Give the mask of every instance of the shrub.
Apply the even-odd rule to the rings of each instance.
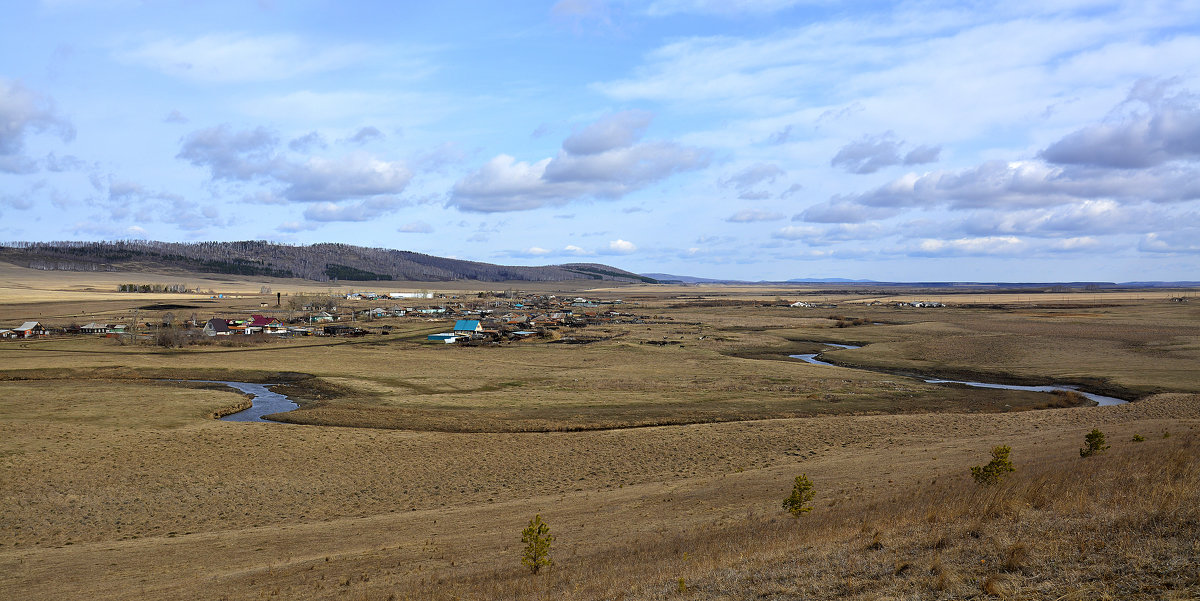
[[[530,569],[532,573],[537,574],[543,566],[551,566],[553,562],[549,555],[551,546],[554,536],[550,534],[548,525],[542,519],[538,513],[522,532],[522,542],[526,544],[521,563]]]
[[[971,474],[977,484],[981,486],[989,486],[997,483],[1007,475],[1015,470],[1009,457],[1011,449],[1007,444],[992,448],[992,459],[987,465],[971,467]]]
[[[810,503],[815,495],[812,484],[805,475],[796,476],[793,489],[790,495],[782,503],[782,507],[790,513],[793,517],[797,518],[801,515],[812,510]]]
[[[1104,451],[1110,447],[1105,444],[1105,435],[1098,429],[1094,429],[1085,436],[1085,440],[1086,446],[1080,449],[1079,452],[1081,457],[1087,457]]]
[[[1135,434],[1130,441],[1135,442],[1142,442],[1146,440],[1143,436],[1139,434]]]

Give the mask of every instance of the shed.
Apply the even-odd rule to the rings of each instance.
[[[439,333],[428,335],[427,340],[432,341],[440,341],[448,344],[456,342],[462,337],[453,333]]]

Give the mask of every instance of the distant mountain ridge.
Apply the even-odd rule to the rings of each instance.
[[[581,263],[541,266],[509,266],[447,258],[401,250],[362,247],[337,243],[325,243],[303,246],[258,241],[182,243],[147,241],[115,241],[111,242],[17,242],[0,244],[0,260],[33,269],[76,271],[134,271],[165,267],[195,272],[301,278],[317,281],[343,280],[356,281],[535,281],[600,280],[655,283],[653,279],[603,264]]]

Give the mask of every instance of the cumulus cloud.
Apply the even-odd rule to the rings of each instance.
[[[637,251],[637,247],[634,243],[621,239],[610,241],[602,252],[604,254],[624,255],[633,253]]]
[[[1164,98],[1159,94],[1140,94],[1136,86],[1127,103],[1141,102],[1146,108],[1113,122],[1092,125],[1073,132],[1045,149],[1040,156],[1050,163],[1125,169],[1138,169],[1158,166],[1176,160],[1194,160],[1200,157],[1200,99],[1184,91]]]
[[[25,138],[32,133],[53,132],[67,142],[74,138],[75,132],[71,123],[56,113],[51,99],[25,87],[21,82],[0,78],[0,172],[15,173],[31,173],[39,170],[36,161],[24,155]]]
[[[902,164],[906,165],[923,164],[937,161],[940,153],[940,147],[930,146],[920,146],[901,156],[905,142],[897,139],[891,131],[879,135],[867,136],[846,145],[831,159],[831,165],[856,174],[870,174],[886,167]]]
[[[259,127],[252,130],[233,131],[228,125],[223,125],[197,130],[186,136],[177,157],[188,161],[194,165],[210,169],[213,179],[220,179],[246,181],[268,174],[276,165],[275,150],[279,140],[275,133],[263,127]]]
[[[489,212],[525,210],[563,204],[579,198],[618,198],[676,173],[702,167],[708,163],[708,152],[664,141],[637,142],[648,121],[648,114],[640,111],[629,111],[604,118],[568,137],[556,157],[533,162],[520,161],[509,155],[498,155],[454,185],[448,205],[468,211]]]
[[[726,219],[727,222],[738,223],[744,223],[770,221],[778,221],[787,217],[782,214],[763,210],[751,209],[746,209],[735,213]]]
[[[227,124],[195,131],[186,136],[177,157],[210,170],[212,179],[239,182],[262,182],[278,186],[278,195],[290,201],[326,203],[319,207],[312,207],[305,213],[315,220],[330,221],[344,215],[344,220],[359,221],[370,215],[381,214],[382,207],[393,205],[390,199],[370,199],[374,197],[395,195],[404,191],[413,174],[402,161],[384,161],[363,153],[358,153],[335,159],[312,157],[302,161],[292,159],[279,153],[279,136],[264,128],[234,131]],[[288,147],[305,148],[319,141],[319,137],[309,134],[292,141]],[[355,204],[338,205],[334,203],[354,199],[367,199]]]
[[[314,157],[303,163],[283,163],[271,173],[279,181],[285,183],[284,196],[292,200],[308,202],[313,201],[327,201],[398,193],[403,191],[413,175],[402,162],[391,162],[379,160],[365,155],[354,155],[344,158],[333,160]]]
[[[629,110],[605,117],[570,135],[562,144],[563,151],[575,155],[593,155],[616,149],[628,147],[640,138],[652,120],[652,114],[642,110]]]
[[[1194,166],[1163,166],[1140,170],[1119,170],[1072,166],[1062,167],[1038,161],[997,161],[986,162],[975,167],[954,171],[937,171],[922,175],[908,174],[874,190],[858,195],[841,198],[843,203],[875,207],[930,207],[945,206],[955,209],[994,207],[1019,208],[1068,204],[1083,200],[1108,199],[1136,201],[1177,202],[1200,198],[1200,171]]]

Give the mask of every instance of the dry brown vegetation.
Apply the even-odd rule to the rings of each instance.
[[[0,598],[292,599],[999,598],[1190,598],[1200,594],[1200,441],[1200,307],[1116,300],[1108,307],[913,310],[861,305],[851,309],[860,326],[839,329],[829,310],[788,308],[773,300],[781,291],[677,291],[638,287],[601,294],[625,298],[627,310],[654,315],[653,323],[591,326],[578,333],[602,340],[585,346],[531,343],[468,348],[422,342],[446,323],[395,321],[392,334],[361,339],[300,339],[250,347],[165,349],[86,338],[0,342]],[[936,386],[889,373],[810,365],[785,355],[819,351],[838,363],[948,375],[983,374],[1024,382],[1058,379],[1136,397],[1167,390],[1118,407],[1083,407],[1078,397]],[[307,404],[287,419],[316,425],[225,423],[210,419],[246,402],[242,395],[223,387],[157,381],[164,378],[276,381]],[[520,566],[520,530],[539,512],[555,533],[553,569],[534,576]],[[1017,471],[1000,485],[979,489],[968,474],[997,445],[1010,445]],[[816,485],[815,510],[796,521],[779,506],[801,472]],[[1083,461],[1077,450],[1093,427],[1104,431],[1113,448]],[[74,302],[38,305],[50,322],[86,313]],[[28,305],[0,303],[0,318],[16,321]],[[230,300],[227,309],[254,310],[256,297]],[[103,300],[103,311],[128,312],[130,301]],[[832,350],[819,342],[868,343],[862,349]]]

